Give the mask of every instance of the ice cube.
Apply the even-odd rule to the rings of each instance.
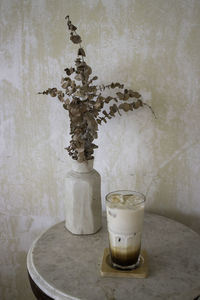
[[[127,194],[123,196],[126,203],[126,204],[130,206],[131,205],[136,205],[140,203],[141,201],[141,197],[139,195]]]
[[[131,197],[134,195],[132,194],[126,194],[122,196],[124,197],[123,198],[125,202]]]
[[[124,204],[125,202],[125,200],[122,194],[120,194],[120,204]]]
[[[121,195],[119,194],[111,194],[108,199],[110,202],[115,203],[119,203],[121,199]]]

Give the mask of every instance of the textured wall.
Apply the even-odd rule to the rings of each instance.
[[[37,95],[38,91],[58,85],[63,74],[63,69],[75,59],[77,47],[70,42],[66,33],[65,15],[70,14],[73,23],[77,25],[87,54],[87,63],[92,66],[94,74],[99,76],[99,83],[108,83],[118,81],[141,92],[146,102],[152,105],[157,115],[156,120],[147,108],[115,118],[100,128],[98,142],[99,148],[96,152],[95,168],[102,174],[102,196],[113,189],[130,188],[147,194],[147,205],[148,209],[181,221],[200,232],[200,186],[199,182],[200,166],[200,101],[200,1],[196,0],[69,0],[0,0],[0,57],[1,61],[0,76],[0,107],[0,162],[1,166],[0,181],[0,299],[32,299],[26,276],[26,254],[33,240],[42,230],[64,218],[63,211],[63,179],[72,164],[64,149],[69,140],[69,124],[67,115],[62,106],[51,98]]]

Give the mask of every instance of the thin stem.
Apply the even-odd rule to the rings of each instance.
[[[143,101],[143,105],[145,105],[150,109],[153,114],[156,120],[157,118],[157,117],[151,106],[144,102]]]

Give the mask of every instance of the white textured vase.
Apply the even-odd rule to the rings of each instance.
[[[74,160],[73,161],[72,170],[68,172],[65,181],[66,194],[65,201],[65,213],[66,217],[65,224],[66,228],[73,234],[92,234],[96,232],[101,228],[102,222],[101,190],[101,179],[100,175],[93,167],[93,160],[87,161],[80,163]]]

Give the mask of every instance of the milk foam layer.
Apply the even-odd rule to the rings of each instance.
[[[115,233],[119,233],[129,235],[134,235],[134,234],[142,231],[143,224],[144,210],[144,205],[143,200],[141,196],[129,194],[130,195],[111,194],[108,199],[107,206],[107,214],[108,228],[109,232]]]

